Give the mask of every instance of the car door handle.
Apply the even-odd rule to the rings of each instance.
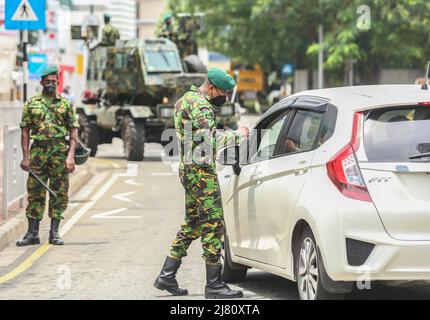
[[[257,185],[257,186],[262,184],[263,182],[263,181],[259,175],[253,175],[252,174],[251,179],[252,184]]]
[[[296,176],[303,175],[307,173],[309,169],[308,168],[304,168],[302,169],[298,169],[294,171],[294,172]]]

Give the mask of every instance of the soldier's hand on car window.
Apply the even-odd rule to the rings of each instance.
[[[29,159],[24,159],[23,161],[22,159],[21,165],[20,165],[22,169],[23,170],[27,172],[29,172],[31,165],[31,160]]]
[[[241,126],[238,130],[241,135],[245,138],[248,139],[250,135],[250,131],[249,128],[245,126]]]
[[[75,162],[74,158],[71,157],[67,157],[65,165],[66,165],[66,169],[67,173],[73,173],[75,170]]]

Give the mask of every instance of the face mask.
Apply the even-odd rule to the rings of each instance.
[[[211,99],[211,104],[217,107],[220,107],[225,104],[227,100],[227,96],[224,95],[220,95],[219,91],[215,88],[215,89],[218,94],[218,96],[214,98]]]
[[[211,100],[211,104],[217,107],[220,107],[226,103],[227,99],[227,97],[225,96],[218,96],[212,99]]]
[[[56,91],[56,86],[53,84],[48,84],[43,87],[43,89],[44,93],[48,95],[53,95]]]

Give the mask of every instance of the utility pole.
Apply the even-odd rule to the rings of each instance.
[[[319,45],[318,64],[318,89],[320,89],[324,88],[324,50],[323,46],[324,42],[324,28],[322,24],[320,24],[318,30]]]
[[[28,42],[28,29],[27,31],[26,29],[22,31],[22,42],[23,58],[23,62],[22,66],[23,70],[23,101],[24,103],[27,101],[27,97],[28,77],[28,54],[27,50]]]

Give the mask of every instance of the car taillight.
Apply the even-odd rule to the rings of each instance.
[[[328,176],[343,195],[356,200],[372,202],[371,198],[364,180],[356,158],[355,152],[359,149],[361,136],[360,136],[363,113],[356,113],[354,116],[353,132],[351,142],[347,145],[327,163]]]

